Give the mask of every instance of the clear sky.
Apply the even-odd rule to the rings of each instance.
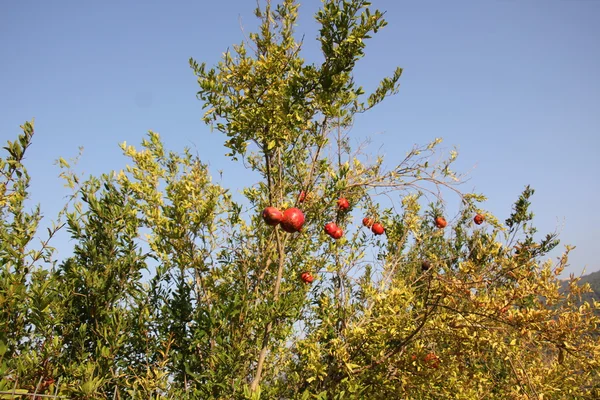
[[[597,207],[600,194],[600,0],[552,0],[420,1],[372,0],[373,6],[385,11],[389,25],[368,43],[365,57],[358,66],[355,79],[367,89],[375,88],[379,79],[399,66],[404,68],[399,94],[358,119],[352,132],[357,139],[371,137],[378,148],[382,143],[389,163],[400,158],[415,144],[424,144],[436,137],[443,137],[446,151],[457,145],[460,154],[457,170],[471,174],[463,189],[483,192],[490,199],[483,205],[502,220],[509,216],[511,206],[527,183],[536,190],[532,204],[540,234],[560,230],[562,243],[576,245],[567,274],[600,270],[596,247],[600,238],[600,214]],[[249,182],[241,167],[224,158],[223,137],[202,124],[201,102],[195,98],[198,87],[187,60],[191,57],[214,65],[228,46],[243,40],[242,25],[247,33],[255,28],[254,0],[188,1],[20,1],[0,1],[0,142],[16,139],[19,125],[35,116],[36,134],[26,163],[33,177],[32,195],[49,218],[57,212],[69,192],[61,186],[54,160],[76,156],[79,145],[85,148],[79,171],[96,174],[124,167],[125,161],[117,144],[123,141],[138,145],[149,129],[160,133],[171,151],[193,146],[213,171],[224,170],[223,185],[235,189]],[[314,13],[321,1],[303,1],[297,34],[305,36],[305,58],[309,61],[320,61]]]

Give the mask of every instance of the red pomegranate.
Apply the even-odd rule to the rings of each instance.
[[[383,226],[379,223],[374,223],[371,228],[372,232],[376,235],[381,235],[383,234],[385,230]]]
[[[484,222],[484,216],[480,214],[476,214],[478,215],[475,215],[474,220],[475,224],[480,225]]]
[[[342,197],[338,199],[337,203],[338,207],[341,211],[345,211],[349,209],[350,205],[347,199]]]
[[[304,202],[306,198],[306,194],[305,191],[301,191],[299,195],[298,200],[299,203],[303,203]]]
[[[334,222],[330,222],[326,224],[325,223],[324,230],[329,236],[332,236],[333,232],[338,228],[336,224]]]
[[[435,223],[436,227],[441,228],[439,229],[444,228],[447,226],[447,222],[444,217],[439,216],[435,218]]]
[[[275,226],[281,222],[283,218],[283,213],[278,209],[274,207],[267,207],[262,211],[262,216],[264,220],[267,224],[271,226]]]
[[[305,217],[301,210],[297,208],[293,207],[288,209],[283,212],[283,217],[281,223],[281,227],[285,232],[292,233],[300,231],[305,221]]]
[[[432,368],[438,368],[440,363],[440,360],[438,356],[433,353],[428,353],[424,358],[424,360],[427,365]]]
[[[343,231],[339,226],[338,228],[337,225],[335,230],[330,236],[335,239],[340,239],[343,235]]]
[[[310,272],[306,271],[301,274],[301,278],[304,283],[311,283],[314,281],[314,277]]]
[[[373,219],[371,218],[366,217],[362,219],[363,226],[371,228],[374,223]]]

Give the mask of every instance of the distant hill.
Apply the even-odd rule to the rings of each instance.
[[[587,275],[582,276],[580,282],[579,280],[579,285],[584,285],[582,284],[588,283],[593,291],[592,293],[587,293],[583,296],[583,300],[591,303],[591,300],[594,299],[600,303],[600,271],[596,271]],[[566,288],[568,284],[568,280],[563,280],[563,289],[567,289]]]
[[[593,297],[596,301],[600,301],[600,271],[597,271],[584,276],[583,275],[580,282],[581,284],[588,283],[592,289],[593,293],[586,294],[585,300],[591,300]]]

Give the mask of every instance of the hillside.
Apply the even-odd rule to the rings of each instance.
[[[588,283],[592,287],[593,293],[586,294],[585,300],[591,300],[593,297],[596,301],[600,301],[600,270],[595,272],[591,273],[582,277],[580,282],[581,284]]]
[[[582,300],[591,302],[592,298],[600,302],[600,271],[596,271],[587,275],[582,276],[579,284],[582,285],[588,283],[593,291],[593,292],[585,294]],[[568,283],[568,280],[563,280],[563,287],[565,290]]]

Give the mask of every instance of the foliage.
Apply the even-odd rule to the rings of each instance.
[[[599,271],[592,273],[581,277],[581,283],[589,283],[591,291],[587,297],[591,300],[592,298],[600,302],[600,275]]]
[[[586,275],[583,275],[578,278],[580,285],[589,285],[589,290],[582,294],[581,298],[578,302],[578,305],[582,305],[584,302],[593,303],[593,301],[600,302],[600,270]],[[562,280],[561,283],[561,292],[568,292],[570,280]],[[597,313],[600,314],[600,310],[596,310]],[[600,331],[598,333],[600,336]]]
[[[17,140],[6,145],[6,157],[0,160],[0,317],[0,396],[23,392],[69,398],[338,399],[371,398],[457,399],[592,398],[599,396],[598,302],[580,302],[589,287],[572,277],[564,291],[557,277],[567,265],[569,246],[557,264],[542,258],[559,243],[553,233],[538,241],[529,208],[533,189],[526,187],[504,224],[482,208],[483,195],[459,191],[460,178],[451,168],[456,152],[441,161],[433,161],[441,139],[411,150],[391,168],[350,146],[348,131],[356,117],[398,91],[401,68],[367,96],[351,72],[364,53],[366,41],[387,22],[363,0],[327,0],[315,17],[321,26],[319,38],[324,60],[320,65],[304,63],[294,31],[299,4],[288,0],[256,8],[261,27],[213,68],[190,60],[200,88],[198,95],[205,108],[204,120],[225,136],[229,156],[244,163],[259,181],[243,189],[244,201],[235,201],[227,189],[212,181],[207,164],[186,149],[181,154],[165,150],[158,134],[150,132],[139,148],[123,143],[120,148],[130,161],[124,169],[83,179],[61,158],[61,174],[73,196],[39,244],[35,240],[42,217],[39,206],[27,211],[29,176],[22,160],[33,139],[33,123],[27,122]],[[260,215],[266,206],[302,208],[307,220],[301,232],[292,234],[265,224]],[[50,239],[64,226],[73,242],[73,256],[57,260]],[[360,223],[365,215],[383,224],[386,236],[375,236]],[[333,241],[322,228],[332,220],[345,232],[342,238]],[[459,203],[460,211],[451,219],[445,208],[449,201]],[[444,215],[450,223],[446,229],[436,228],[433,218]],[[347,198],[352,208],[346,212],[336,206],[339,197]],[[307,271],[317,278],[307,285],[299,277]],[[476,212],[485,216],[484,226],[472,222]]]

